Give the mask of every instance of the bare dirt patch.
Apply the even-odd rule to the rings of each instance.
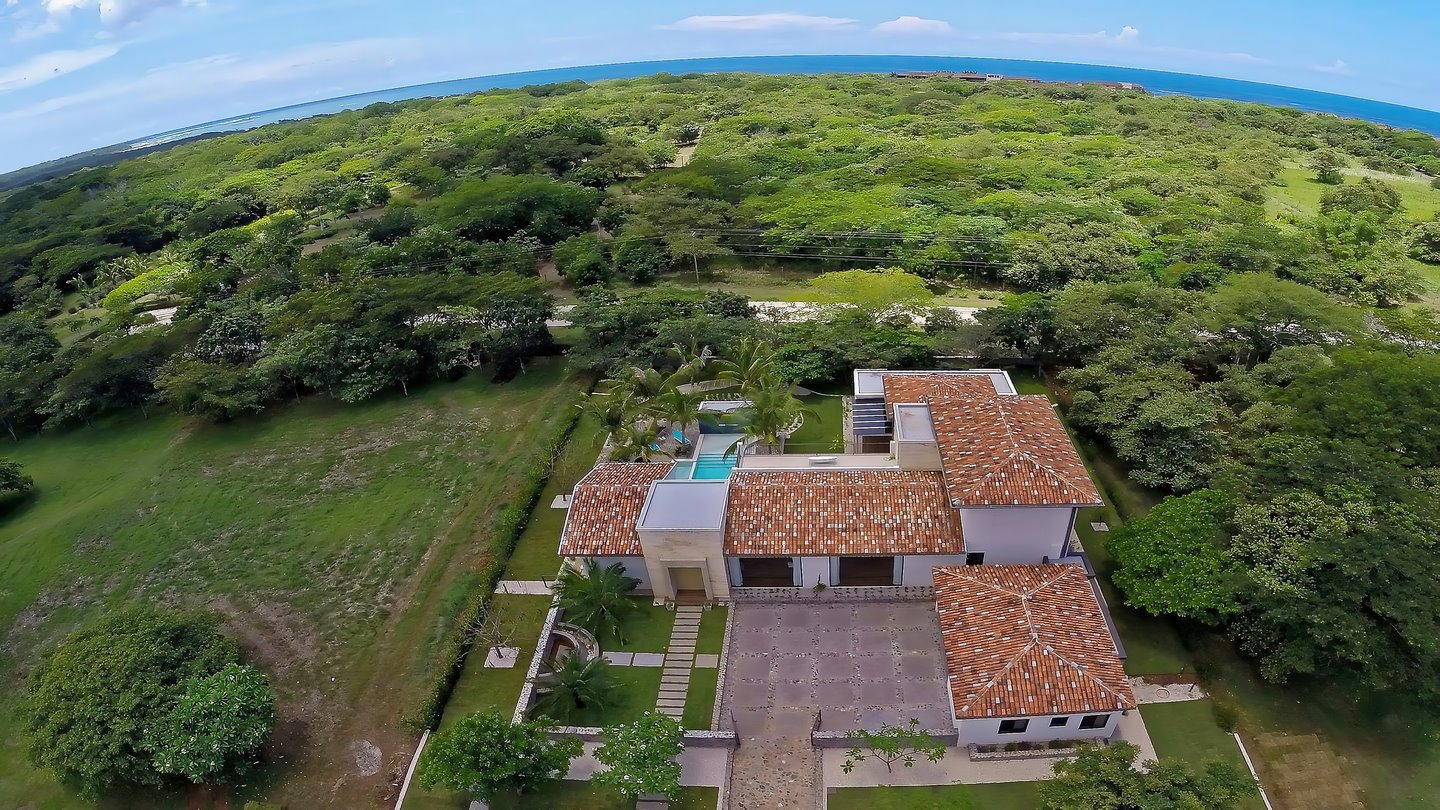
[[[1352,764],[1336,753],[1332,746],[1317,735],[1290,735],[1278,733],[1259,734],[1253,741],[1260,758],[1266,765],[1263,782],[1275,788],[1271,797],[1278,810],[1362,810],[1366,807],[1359,784],[1350,774]]]

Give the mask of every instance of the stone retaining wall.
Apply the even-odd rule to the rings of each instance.
[[[738,736],[732,731],[712,731],[688,730],[684,732],[683,741],[685,747],[702,748],[724,748],[732,750],[739,747]],[[568,737],[577,737],[586,742],[601,742],[603,729],[599,727],[558,726],[548,733],[553,740]]]
[[[743,587],[731,588],[730,593],[732,602],[767,603],[873,601],[878,602],[930,601],[935,599],[933,586],[834,586],[818,591],[808,587]]]
[[[864,746],[857,738],[850,736],[849,731],[822,731],[816,730],[811,733],[811,746],[818,749],[846,749]],[[948,730],[944,729],[929,729],[922,732],[942,743],[949,749],[958,746],[958,732],[953,728]]]

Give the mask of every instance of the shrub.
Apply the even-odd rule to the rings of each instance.
[[[102,304],[106,309],[115,310],[124,309],[146,295],[169,292],[175,283],[185,276],[190,269],[179,261],[162,265],[147,271],[119,285],[103,299]]]

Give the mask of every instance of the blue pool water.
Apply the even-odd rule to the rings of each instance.
[[[1440,136],[1440,112],[1323,92],[1247,81],[1133,68],[994,58],[885,55],[807,55],[698,58],[556,68],[454,80],[364,93],[289,106],[205,123],[156,135],[132,143],[158,143],[202,133],[241,130],[281,121],[362,108],[374,103],[443,96],[578,79],[588,81],[637,77],[663,72],[675,74],[741,72],[768,74],[855,73],[906,71],[969,71],[1031,77],[1051,81],[1119,81],[1139,83],[1156,96],[1171,94],[1266,103],[1363,119],[1401,128],[1413,128]]]
[[[691,479],[727,479],[739,460],[735,454],[727,456],[717,454],[713,455],[700,455],[695,462]]]

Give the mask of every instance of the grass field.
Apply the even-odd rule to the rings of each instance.
[[[1218,725],[1215,716],[1215,706],[1209,699],[1176,703],[1144,705],[1140,710],[1148,732],[1159,756],[1163,758],[1178,758],[1198,767],[1209,761],[1218,760],[1228,762],[1244,772],[1246,767],[1238,746],[1232,736]],[[1243,810],[1264,810],[1264,805],[1258,793],[1243,805]]]
[[[1277,185],[1270,187],[1266,207],[1269,215],[1311,217],[1318,213],[1321,196],[1329,186],[1316,181],[1311,170],[1301,167],[1288,167],[1282,170]],[[1440,190],[1431,187],[1429,177],[1391,175],[1359,169],[1349,169],[1344,179],[1345,183],[1357,183],[1363,175],[1379,180],[1395,189],[1400,196],[1405,213],[1413,219],[1422,220],[1434,217],[1440,210]]]
[[[815,412],[815,416],[807,415],[801,427],[785,441],[785,452],[803,454],[833,453],[843,451],[843,397],[817,394],[801,398],[804,404]]]
[[[850,788],[836,790],[828,799],[829,810],[1034,810],[1039,804],[1039,782],[913,787]]]
[[[476,378],[350,407],[314,400],[233,424],[213,426],[166,416],[126,417],[74,432],[23,441],[5,450],[37,479],[39,497],[0,520],[0,672],[7,686],[0,694],[0,807],[92,808],[26,764],[15,710],[21,672],[48,644],[112,604],[140,601],[209,608],[227,616],[226,628],[273,678],[282,716],[276,754],[287,766],[268,769],[251,789],[273,801],[308,807],[330,802],[357,807],[382,801],[393,771],[403,769],[413,739],[401,729],[400,716],[417,704],[449,616],[476,582],[489,552],[489,528],[518,476],[575,399],[559,361],[547,361],[512,383],[496,387]],[[378,775],[358,775],[350,747],[361,739],[380,748],[384,763]]]
[[[566,513],[565,509],[556,509],[549,507],[556,496],[570,493],[578,480],[594,466],[604,440],[595,421],[587,417],[578,423],[561,457],[556,464],[506,568],[505,578],[518,580],[554,579],[561,563],[557,551]]]

